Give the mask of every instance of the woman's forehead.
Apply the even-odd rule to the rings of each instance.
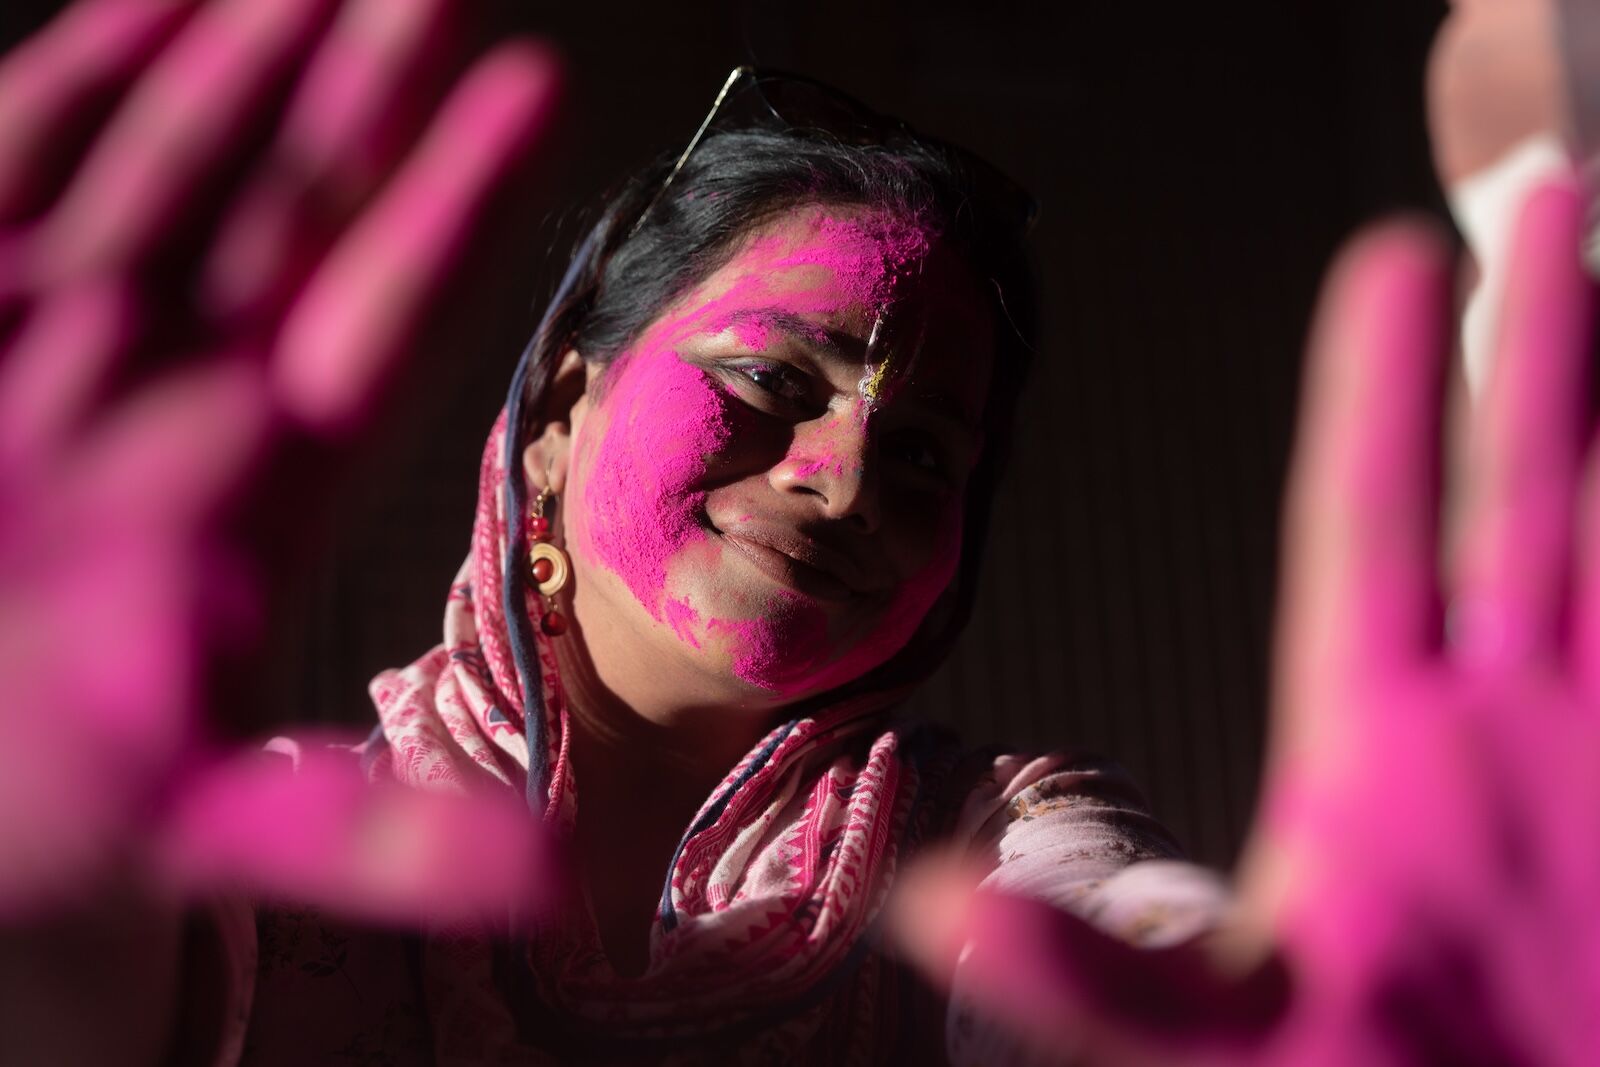
[[[927,223],[882,209],[859,205],[816,204],[785,212],[753,230],[723,265],[679,300],[656,325],[677,337],[736,328],[758,337],[775,328],[802,335],[809,329],[818,341],[831,336],[837,349],[859,352],[870,377],[889,388],[900,378],[936,379],[943,390],[981,395],[987,384],[993,337],[988,306],[970,268]]]

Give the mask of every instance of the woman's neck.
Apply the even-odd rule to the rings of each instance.
[[[581,778],[606,780],[608,784],[631,780],[658,797],[663,790],[695,794],[696,805],[702,799],[769,730],[777,716],[753,714],[751,709],[710,707],[687,700],[673,700],[669,694],[651,693],[652,700],[628,699],[601,680],[582,642],[570,634],[556,642],[558,666],[576,748],[578,770]]]
[[[601,682],[582,643],[571,632],[556,645],[571,734],[570,756],[577,783],[576,855],[590,913],[609,962],[620,976],[638,976],[649,963],[649,930],[674,850],[710,792],[768,728],[769,716],[757,719],[746,709],[699,708],[666,700],[644,703],[643,710]]]

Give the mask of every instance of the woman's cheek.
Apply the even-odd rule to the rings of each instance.
[[[697,368],[680,360],[673,351],[632,353],[611,382],[603,404],[606,416],[592,447],[585,446],[587,472],[581,488],[583,514],[578,547],[590,561],[617,575],[652,616],[671,625],[666,587],[669,562],[679,554],[708,540],[699,519],[706,493],[695,488],[704,476],[708,460],[726,445],[730,431],[723,393]],[[670,610],[681,617],[681,606]]]
[[[841,660],[855,672],[850,677],[858,676],[889,660],[909,642],[934,605],[953,581],[959,567],[962,541],[963,516],[958,502],[941,508],[933,523],[937,532],[927,561],[902,582],[884,613],[868,635],[847,650]]]
[[[578,513],[568,525],[573,548],[587,567],[599,567],[617,576],[652,617],[672,631],[681,644],[719,656],[741,681],[788,697],[812,693],[849,682],[889,659],[910,639],[957,569],[961,529],[960,507],[946,508],[928,520],[940,530],[926,564],[904,581],[889,604],[870,618],[836,616],[807,598],[783,589],[769,592],[730,586],[722,547],[700,524],[706,498],[703,486],[708,465],[725,454],[735,430],[747,441],[738,403],[697,368],[668,351],[640,352],[625,357],[575,445],[574,469],[579,472]],[[712,596],[720,613],[712,615],[706,596]]]

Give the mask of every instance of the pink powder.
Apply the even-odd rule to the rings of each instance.
[[[790,590],[778,589],[768,601],[766,613],[750,619],[710,619],[707,632],[729,635],[733,648],[733,672],[742,680],[788,697],[827,690],[853,680],[889,660],[906,645],[955,574],[959,559],[962,531],[959,513],[953,510],[941,526],[931,563],[901,585],[882,614],[874,618],[871,631],[835,633],[824,608]]]
[[[686,643],[697,649],[701,647],[700,642],[695,635],[695,627],[699,624],[700,616],[689,604],[686,599],[670,597],[665,602],[665,620],[677,636]]]
[[[706,331],[713,334],[731,330],[741,344],[753,350],[760,351],[769,347],[780,319],[779,312],[787,309],[757,308],[737,310],[710,324]],[[824,327],[806,322],[793,320],[792,316],[786,316],[783,327],[791,331],[798,331],[801,336],[820,345],[829,343],[828,331]],[[749,291],[740,286],[733,291],[742,295]]]
[[[588,553],[620,577],[657,620],[668,621],[679,634],[696,614],[686,602],[670,609],[663,602],[668,560],[683,548],[706,537],[697,520],[706,495],[691,488],[705,473],[707,459],[722,449],[729,435],[724,394],[697,368],[683,362],[672,351],[660,348],[629,354],[625,366],[616,368],[606,405],[613,418],[596,450],[594,466],[583,486]]]
[[[817,216],[817,229],[823,240],[816,245],[807,245],[804,251],[809,253],[814,247],[821,255],[795,257],[797,262],[812,262],[832,268],[840,284],[857,300],[870,309],[879,310],[887,305],[900,278],[930,251],[932,234],[924,224],[885,214],[868,214],[840,219],[826,214]]]
[[[794,476],[800,478],[810,477],[826,469],[837,475],[842,475],[844,471],[844,460],[836,458],[831,455],[807,461],[794,470]]]
[[[770,319],[756,318],[736,319],[729,327],[743,346],[759,351],[766,349],[770,341]]]
[[[712,619],[709,626],[710,631],[731,635],[734,650],[733,670],[738,677],[752,684],[787,695],[813,688],[813,677],[817,666],[826,660],[830,645],[827,614],[814,603],[791,591],[779,589],[772,597],[766,614],[758,618],[738,620]]]
[[[871,212],[841,218],[818,212],[808,218],[810,233],[799,239],[772,234],[754,236],[732,262],[743,272],[728,291],[683,316],[678,325],[693,322],[697,330],[741,329],[740,339],[758,348],[766,343],[773,318],[759,314],[763,304],[793,316],[836,315],[856,304],[872,316],[887,308],[897,284],[931,248],[934,235],[923,223]],[[827,272],[828,284],[796,282],[794,272],[817,267]],[[772,280],[790,272],[781,289]]]
[[[752,271],[756,278],[793,268],[820,267],[829,271],[835,285],[787,294],[782,306],[793,313],[837,313],[854,302],[873,315],[887,306],[899,279],[931,248],[932,234],[920,223],[882,214],[867,214],[839,217],[819,213],[810,219],[815,238],[790,244],[770,237],[752,241],[747,251],[759,273]]]
[[[756,236],[734,260],[739,272],[727,290],[683,312],[663,317],[610,374],[610,387],[602,406],[609,420],[593,450],[593,464],[583,488],[586,513],[584,546],[591,557],[619,576],[645,608],[690,647],[701,648],[700,634],[719,634],[729,642],[734,674],[745,681],[779,693],[796,695],[842,684],[887,659],[907,641],[954,571],[955,550],[942,550],[932,564],[903,585],[883,614],[831,624],[828,612],[816,602],[783,588],[764,597],[751,618],[703,618],[689,599],[666,594],[672,561],[696,567],[683,552],[710,539],[700,523],[707,495],[699,486],[710,462],[730,445],[730,404],[737,403],[699,369],[679,358],[676,350],[686,338],[736,329],[740,342],[758,351],[768,345],[776,310],[786,317],[835,316],[856,309],[879,315],[891,299],[896,282],[930,249],[932,235],[921,224],[876,213],[834,217],[818,212],[809,217],[810,234]],[[831,452],[800,462],[801,477],[859,460]],[[956,514],[944,543],[960,547],[960,514]],[[866,420],[871,405],[861,403],[852,418]],[[804,268],[820,268],[826,275],[808,274]]]

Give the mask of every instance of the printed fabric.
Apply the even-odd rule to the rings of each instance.
[[[621,978],[609,966],[586,907],[543,919],[532,937],[510,946],[487,929],[456,925],[409,938],[345,928],[303,908],[260,909],[252,939],[235,937],[229,959],[236,972],[233,1018],[246,1030],[224,1040],[224,1061],[251,1064],[306,1062],[470,1064],[611,1063],[830,1063],[934,1062],[991,1055],[983,1020],[959,1005],[946,1017],[942,1002],[878,947],[874,924],[898,867],[928,841],[961,841],[993,862],[995,886],[1046,898],[1139,940],[1154,930],[1203,926],[1217,899],[1202,892],[1173,912],[1161,878],[1124,879],[1135,862],[1178,855],[1120,771],[1098,761],[1065,754],[1037,759],[963,751],[946,734],[893,720],[885,697],[859,699],[778,725],[725,776],[691,823],[666,874],[644,974]],[[508,526],[501,502],[505,424],[502,416],[485,447],[471,551],[447,597],[443,642],[408,667],[379,675],[370,686],[381,728],[356,756],[368,777],[428,789],[462,789],[497,783],[521,793],[529,760],[523,701],[500,604]],[[570,760],[567,710],[551,650],[542,635],[538,649],[551,774],[540,817],[558,829],[572,826],[580,787]]]

